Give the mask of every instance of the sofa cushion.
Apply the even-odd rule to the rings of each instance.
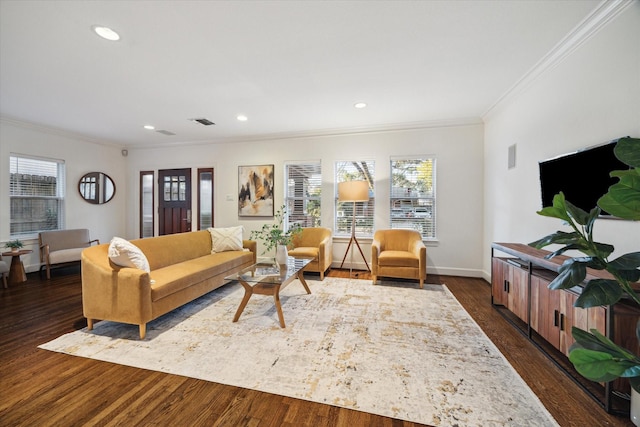
[[[316,259],[319,253],[319,247],[297,247],[288,251],[288,255],[294,257],[306,257]]]
[[[404,251],[386,250],[381,252],[378,258],[378,265],[388,267],[419,267],[419,258],[414,254],[410,252]]]
[[[207,228],[211,235],[212,245],[211,254],[220,252],[242,250],[243,248],[243,226],[234,226],[236,227],[216,228]]]
[[[145,271],[150,272],[149,262],[143,252],[139,248],[123,238],[115,237],[111,241],[108,250],[108,255],[111,261],[116,264],[121,266],[128,267],[137,268]]]
[[[153,275],[155,282],[151,288],[151,297],[152,301],[156,301],[193,285],[211,278],[216,275],[225,274],[229,271],[242,265],[253,261],[253,253],[249,251],[240,250],[242,251],[228,251],[212,254],[164,267],[153,271]]]

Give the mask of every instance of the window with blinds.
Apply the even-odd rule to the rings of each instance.
[[[404,228],[414,229],[420,232],[424,240],[432,240],[436,239],[435,212],[436,201],[435,192],[435,159],[426,157],[414,158],[391,159],[391,183],[390,206],[390,218],[391,228]]]
[[[335,169],[335,213],[334,218],[335,224],[334,231],[334,235],[339,236],[350,236],[354,226],[356,236],[372,237],[374,228],[375,198],[374,186],[375,180],[375,163],[372,161],[337,161]],[[369,200],[362,202],[339,201],[338,184],[347,181],[366,181],[369,186]]]
[[[298,224],[302,227],[316,227],[321,226],[321,193],[322,183],[321,164],[319,160],[314,162],[294,163],[289,163],[285,164],[286,193],[285,198],[286,211],[285,226],[288,230],[289,224]]]
[[[42,231],[62,229],[64,224],[65,170],[64,161],[10,154],[10,234],[12,238],[36,238],[38,232]]]

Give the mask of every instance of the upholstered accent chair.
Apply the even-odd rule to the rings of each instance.
[[[423,288],[424,281],[426,280],[426,247],[423,242],[420,233],[414,230],[402,229],[385,229],[375,231],[372,243],[372,260],[371,258],[373,284],[376,284],[378,277],[390,277],[412,279],[419,280],[420,288]]]
[[[0,274],[2,277],[3,285],[4,289],[8,287],[7,282],[7,275],[10,270],[10,266],[8,265],[6,261],[2,260],[2,256],[0,254]]]
[[[332,261],[332,233],[331,229],[322,227],[310,227],[302,229],[302,232],[295,235],[288,251],[289,256],[296,257],[310,257],[314,260],[305,267],[304,271],[311,272],[320,272],[320,280],[324,279],[326,270],[330,268]]]
[[[99,239],[90,239],[90,234],[88,229],[69,229],[65,230],[45,231],[39,233],[40,263],[41,261],[40,271],[46,267],[46,278],[50,280],[50,271],[52,266],[57,265],[61,265],[80,262],[82,250],[94,244],[100,244]]]

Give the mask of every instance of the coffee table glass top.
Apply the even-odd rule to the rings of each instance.
[[[225,277],[226,280],[242,280],[248,283],[261,283],[282,284],[286,282],[291,278],[295,276],[308,264],[312,261],[312,258],[298,258],[288,257],[286,269],[276,263],[274,258],[258,258],[257,263],[251,266],[247,267],[235,274]]]

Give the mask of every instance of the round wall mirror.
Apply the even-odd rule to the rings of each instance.
[[[115,193],[115,185],[112,179],[106,174],[99,172],[91,172],[86,174],[80,179],[78,187],[81,197],[86,201],[93,204],[101,204],[109,202],[113,197]]]

